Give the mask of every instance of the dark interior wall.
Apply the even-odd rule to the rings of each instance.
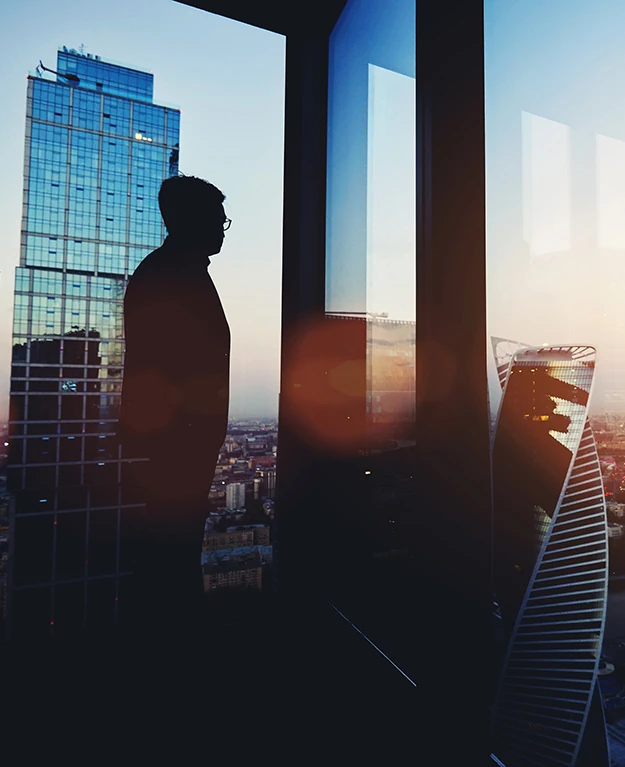
[[[443,15],[434,3],[417,3],[417,419],[417,431],[423,450],[421,459],[433,482],[446,491],[442,507],[455,534],[445,534],[445,548],[452,547],[467,594],[480,593],[488,582],[488,539],[490,534],[489,469],[489,423],[487,405],[486,342],[485,198],[483,48],[483,3],[474,1],[454,5],[454,13]]]
[[[417,3],[417,424],[420,474],[429,478],[423,503],[431,506],[432,522],[427,533],[432,560],[436,597],[431,606],[438,656],[453,663],[454,671],[444,673],[438,685],[432,677],[433,704],[445,705],[444,682],[457,674],[458,689],[471,690],[471,706],[457,734],[469,752],[487,745],[487,706],[492,687],[490,593],[490,459],[486,359],[486,311],[483,0],[469,0],[458,4]]]
[[[185,4],[274,32],[286,35],[295,34],[311,37],[327,37],[347,0],[322,0],[312,3],[295,3],[290,0],[267,0],[261,3],[251,0],[194,0],[190,2],[181,0],[176,0]]]

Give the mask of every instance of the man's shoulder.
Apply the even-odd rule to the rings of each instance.
[[[129,280],[129,284],[140,282],[156,272],[162,270],[164,261],[163,256],[163,247],[161,246],[145,256],[135,269]]]
[[[167,266],[164,262],[162,248],[158,248],[147,255],[139,264],[129,279],[125,295],[126,299],[131,293],[131,295],[144,290],[156,289],[159,285],[164,283],[170,276],[167,272]]]

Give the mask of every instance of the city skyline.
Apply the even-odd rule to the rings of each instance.
[[[180,171],[206,178],[224,190],[226,213],[234,220],[221,254],[212,259],[211,273],[219,291],[232,331],[231,384],[231,418],[277,417],[279,380],[283,156],[284,65],[284,37],[171,2],[137,2],[130,7],[114,1],[109,13],[95,25],[94,10],[63,0],[53,11],[35,0],[4,12],[9,22],[3,28],[7,73],[0,90],[6,117],[0,130],[8,156],[4,183],[0,185],[0,272],[0,412],[0,424],[7,421],[13,277],[19,254],[24,139],[25,77],[41,61],[51,69],[59,45],[73,46],[108,60],[124,62],[155,73],[155,100],[182,108],[181,144],[186,147],[180,158]],[[115,22],[117,4],[129,23],[122,31]],[[207,73],[228,70],[228,77],[207,77]]]

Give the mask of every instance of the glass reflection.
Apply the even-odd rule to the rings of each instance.
[[[389,5],[378,0],[349,0],[331,35],[329,65],[326,256],[326,318],[323,326],[310,328],[293,380],[307,382],[297,416],[302,418],[301,429],[334,465],[325,467],[328,485],[332,487],[332,542],[328,544],[323,585],[334,604],[404,669],[416,666],[414,628],[400,604],[414,587],[415,514],[417,503],[415,474],[416,350],[415,194],[416,100],[415,2],[406,0]],[[310,364],[311,359],[322,360],[318,382]]]
[[[16,528],[16,573],[20,573],[14,601],[19,619],[13,626],[19,636],[35,626],[50,633],[53,625],[81,624],[101,608],[87,604],[92,597],[115,620],[129,561],[120,549],[120,530],[128,527],[128,517],[143,500],[120,486],[130,463],[121,457],[115,436],[124,364],[123,299],[128,277],[147,254],[161,244],[165,233],[156,202],[162,178],[178,174],[180,154],[180,111],[152,103],[153,76],[65,48],[59,51],[56,70],[76,75],[79,79],[28,77],[24,236],[16,282],[10,415],[10,455],[7,481],[20,517],[28,520]],[[215,511],[207,522],[207,542],[220,544],[218,567],[206,560],[206,584],[212,579],[211,592],[239,584],[224,576],[215,590],[215,575],[247,571],[252,558],[264,574],[248,585],[272,590],[272,539],[277,430],[273,417],[232,423],[210,494]],[[249,542],[254,554],[234,568],[222,561],[223,550],[245,548]],[[36,546],[28,540],[39,529],[29,516],[41,516],[54,535],[40,535]],[[228,527],[247,525],[239,546],[227,546]],[[48,599],[28,601],[19,587],[27,583]],[[80,579],[76,590],[64,581]],[[40,613],[28,617],[25,605]]]
[[[590,727],[581,719],[570,723],[566,753],[574,754],[580,746],[591,751],[598,739],[606,737],[601,725],[601,702],[595,691],[595,678],[604,626],[607,577],[607,547],[605,505],[598,456],[587,413],[595,368],[595,351],[589,347],[528,348],[503,339],[492,339],[503,392],[493,451],[495,595],[499,622],[497,657],[501,677],[493,711],[493,747],[496,755],[507,764],[514,764],[527,752],[548,760],[550,750],[538,733],[555,734],[558,721],[570,721],[563,708],[591,706]],[[548,689],[555,679],[564,692],[575,689],[574,697],[553,695]],[[513,732],[519,729],[528,731],[522,748]],[[526,693],[519,689],[518,679],[521,674],[527,680]],[[598,764],[604,762],[600,751],[593,752]]]
[[[620,582],[625,561],[620,517],[625,496],[625,433],[622,426],[625,420],[625,318],[621,296],[625,282],[624,183],[625,109],[619,97],[620,73],[625,62],[621,41],[625,27],[625,7],[614,0],[600,0],[592,5],[578,1],[565,6],[528,0],[521,5],[485,0],[485,60],[488,299],[489,333],[524,338],[534,345],[580,338],[598,349],[599,361],[590,417],[605,475],[603,479],[608,519],[611,603],[603,653],[615,667],[614,675],[622,675],[619,644],[623,634]],[[613,692],[604,696],[608,721],[618,729],[624,729],[625,701]],[[584,755],[588,764],[605,764],[607,757],[596,750]],[[491,369],[492,412],[496,412],[496,371]],[[569,403],[559,401],[555,412],[574,417]],[[567,433],[557,432],[552,437],[567,445]],[[511,295],[523,295],[523,301],[510,301]],[[616,741],[613,760],[622,746]],[[604,691],[601,676],[598,690]]]
[[[594,374],[594,359],[576,361],[569,350],[538,349],[516,353],[510,365],[497,426],[493,456],[496,521],[496,555],[498,562],[498,591],[505,603],[512,597],[505,597],[509,590],[516,593],[515,603],[518,608],[536,559],[538,545],[535,535],[536,518],[552,518],[585,425],[589,394]],[[505,614],[515,614],[514,604],[506,604]]]

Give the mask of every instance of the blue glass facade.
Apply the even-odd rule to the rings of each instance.
[[[178,172],[180,111],[152,103],[153,75],[64,49],[58,52],[56,80],[29,76],[27,99],[24,196],[20,264],[16,271],[10,423],[11,443],[7,486],[15,497],[15,518],[12,533],[10,616],[16,631],[54,626],[59,631],[69,622],[87,624],[100,614],[115,618],[120,584],[119,537],[130,502],[122,490],[123,466],[114,437],[121,390],[124,348],[122,302],[127,280],[144,256],[162,243],[164,231],[157,203],[158,189],[163,179]],[[66,72],[78,76],[78,81],[62,77]]]
[[[62,74],[70,73],[77,76],[82,87],[94,90],[151,102],[153,98],[153,77],[150,73],[102,60],[100,56],[84,55],[64,46],[58,51],[57,62],[57,71]]]

